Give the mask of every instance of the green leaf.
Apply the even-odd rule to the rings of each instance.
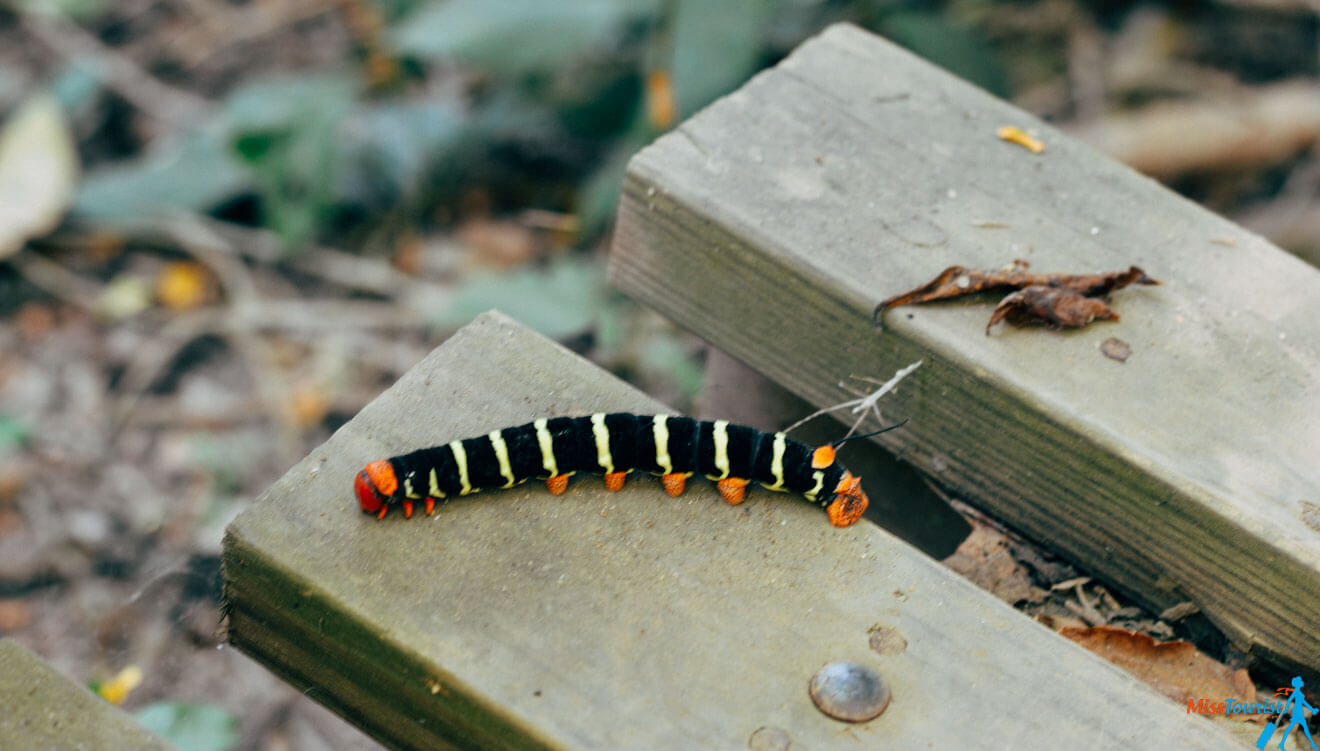
[[[287,248],[291,249],[311,239],[329,213],[336,196],[336,182],[345,158],[340,135],[342,120],[354,103],[355,87],[350,76],[329,74],[316,76],[285,76],[252,83],[236,91],[227,102],[227,112],[233,148],[249,169],[261,195],[265,223],[281,235]]]
[[[934,13],[920,12],[899,12],[888,16],[882,25],[882,33],[909,50],[959,76],[999,96],[1008,96],[1006,76],[990,48],[972,29],[953,23]]]
[[[719,2],[704,0],[680,0],[674,26],[673,75],[681,119],[687,117],[716,98],[736,88],[758,69],[769,26],[776,4],[773,0],[726,0]]]
[[[0,413],[0,456],[24,445],[30,440],[32,434],[31,429],[26,423],[15,417]]]
[[[329,73],[320,75],[291,75],[275,76],[247,84],[236,90],[226,99],[226,114],[231,132],[240,135],[259,135],[265,133],[284,133],[309,126],[308,117],[318,120],[336,119],[344,113],[354,100],[355,90],[352,77],[346,74]]]
[[[137,720],[144,726],[183,751],[227,751],[235,747],[239,741],[238,722],[232,712],[220,706],[201,704],[189,704],[177,702],[159,702],[143,708],[135,713]]]
[[[41,94],[28,98],[8,120],[0,133],[0,258],[13,254],[22,248],[28,239],[46,234],[58,224],[71,203],[76,187],[78,160],[72,135],[60,105],[49,95]]]
[[[41,15],[54,15],[63,16],[73,19],[89,19],[103,14],[109,6],[108,0],[21,0],[17,5],[23,12]]]
[[[74,203],[74,211],[82,216],[107,223],[131,224],[142,220],[143,216],[173,210],[204,211],[250,188],[251,180],[233,158],[225,140],[216,128],[195,132],[139,161],[106,167],[90,174],[84,181]]]
[[[442,171],[464,134],[464,124],[461,114],[452,106],[436,102],[392,102],[356,112],[345,122],[344,151],[346,197],[360,204],[379,206],[382,211],[420,193],[434,174]]]
[[[520,270],[506,273],[478,272],[471,275],[448,306],[434,318],[434,324],[445,329],[456,329],[493,307],[550,338],[561,339],[584,332],[592,326],[603,303],[603,277],[598,263],[593,259],[564,258],[557,261],[544,270]]]
[[[432,3],[402,21],[389,36],[397,53],[427,59],[453,58],[498,74],[516,76],[549,69],[565,63],[622,31],[626,24],[655,13],[655,0],[575,0],[571,2],[547,2],[543,0],[448,0]]]
[[[103,90],[103,73],[87,59],[77,59],[62,68],[49,85],[52,94],[72,120],[76,120],[91,113]]]
[[[576,214],[580,219],[582,237],[594,237],[609,226],[614,219],[627,164],[634,153],[646,144],[646,140],[631,137],[627,137],[611,149],[608,155],[594,172],[585,179],[579,189],[576,202]]]

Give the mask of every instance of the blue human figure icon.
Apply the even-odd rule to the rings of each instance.
[[[1304,684],[1302,678],[1298,676],[1293,678],[1291,682],[1294,689],[1285,701],[1280,713],[1280,718],[1289,713],[1291,705],[1290,723],[1280,739],[1278,748],[1283,749],[1286,740],[1295,726],[1300,726],[1303,730],[1312,750],[1317,748],[1308,728],[1304,710],[1310,709],[1314,714],[1316,708],[1309,704],[1304,697],[1301,690]]]

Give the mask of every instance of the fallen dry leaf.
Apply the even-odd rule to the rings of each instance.
[[[1138,267],[1132,266],[1126,271],[1097,274],[1034,274],[1027,271],[1029,264],[1020,259],[1004,270],[971,270],[961,266],[950,266],[928,283],[879,303],[872,317],[878,326],[886,309],[898,306],[953,299],[975,294],[1013,292],[1001,302],[992,315],[986,332],[997,322],[1004,321],[1017,325],[1041,323],[1057,328],[1083,326],[1097,318],[1115,320],[1119,317],[1102,298],[1130,284],[1159,285]]]
[[[1009,549],[1009,541],[1005,534],[975,519],[969,519],[973,530],[954,552],[942,561],[945,565],[1005,602],[1012,604],[1023,601],[1040,602],[1046,598],[1046,593],[1032,583],[1030,572],[1014,558]]]
[[[677,104],[671,75],[669,71],[662,68],[658,68],[649,72],[646,79],[646,100],[648,119],[652,127],[658,130],[665,130],[672,126],[677,117]]]
[[[323,385],[312,381],[305,381],[294,386],[291,391],[288,407],[290,420],[301,429],[306,429],[320,423],[328,413],[332,405],[331,400],[331,395]]]
[[[1199,607],[1192,602],[1188,601],[1183,601],[1167,608],[1158,615],[1161,620],[1172,621],[1178,621],[1200,612]]]
[[[38,95],[29,99],[13,114],[0,133],[0,258],[16,253],[31,238],[43,235],[55,228],[71,203],[77,186],[78,160],[73,138],[62,109],[56,100],[46,95]]]
[[[467,220],[457,229],[457,237],[473,258],[486,265],[506,269],[521,265],[534,258],[544,249],[544,244],[533,230],[513,220],[478,217]]]
[[[206,267],[194,262],[175,262],[165,265],[158,273],[156,279],[156,297],[166,307],[176,311],[185,311],[194,309],[204,304],[212,296],[212,282]]]
[[[1235,670],[1204,655],[1190,642],[1182,641],[1160,642],[1145,634],[1108,626],[1097,626],[1089,628],[1065,627],[1059,633],[1123,669],[1180,704],[1204,698],[1219,702],[1234,698],[1248,704],[1256,700],[1256,689],[1245,668]],[[1245,720],[1253,716],[1240,716]]]
[[[26,627],[31,621],[31,610],[26,601],[19,599],[0,599],[0,634],[8,634],[16,632]]]
[[[1104,300],[1084,296],[1067,287],[1029,286],[1007,296],[996,306],[986,327],[987,336],[996,322],[1005,321],[1017,326],[1039,323],[1055,329],[1081,327],[1097,319],[1116,320],[1120,317]]]
[[[1042,153],[1045,149],[1045,145],[1038,139],[1019,127],[1013,126],[1004,126],[997,129],[996,135],[1002,140],[1020,145],[1037,154]]]

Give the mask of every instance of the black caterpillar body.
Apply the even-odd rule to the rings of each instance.
[[[666,415],[644,416],[622,413],[599,413],[588,416],[548,418],[370,463],[356,476],[355,491],[363,511],[383,518],[391,508],[400,507],[409,518],[418,502],[431,514],[437,500],[487,489],[508,488],[532,478],[545,480],[552,494],[565,492],[569,476],[581,472],[603,475],[609,490],[620,490],[628,473],[640,470],[660,476],[668,494],[678,496],[691,475],[700,474],[715,482],[728,504],[742,503],[746,485],[754,481],[771,490],[796,493],[825,509],[831,523],[842,528],[856,522],[869,504],[859,480],[836,461],[835,446],[810,447],[781,433],[766,433],[747,426]]]

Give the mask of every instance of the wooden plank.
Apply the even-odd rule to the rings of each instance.
[[[148,731],[131,716],[92,693],[88,689],[56,670],[39,657],[10,639],[0,639],[0,749],[64,749],[80,751],[139,749],[146,751],[167,751],[173,747]]]
[[[548,415],[662,408],[656,403],[561,348],[496,314],[487,314],[455,335],[279,481],[229,528],[224,551],[230,640],[393,748],[638,749],[745,748],[758,727],[781,727],[797,749],[856,747],[1012,747],[1039,737],[1065,747],[1127,750],[1158,745],[1200,749],[1235,748],[1222,732],[998,602],[871,523],[835,530],[815,507],[779,494],[756,492],[741,507],[727,507],[707,483],[695,481],[682,498],[671,499],[649,478],[632,479],[622,493],[609,494],[595,478],[576,480],[566,495],[555,497],[531,484],[451,502],[429,519],[375,521],[358,512],[349,487],[358,468],[371,459]],[[807,696],[808,680],[821,665],[839,659],[860,659],[880,670],[893,689],[893,702],[878,720],[847,726],[818,713]],[[883,656],[867,647],[874,627],[894,629],[907,646]]]
[[[1248,232],[1190,203],[1016,109],[855,27],[835,26],[637,155],[629,165],[610,275],[618,287],[819,406],[851,397],[838,385],[854,375],[884,377],[920,358],[926,364],[898,388],[886,416],[913,423],[880,439],[884,445],[1035,538],[1048,542],[1156,609],[1191,599],[1239,646],[1302,669],[1320,670],[1320,430],[1320,273]],[[1022,257],[1040,272],[1119,270],[1137,263],[1165,284],[1117,293],[1122,320],[1061,334],[1038,329],[984,332],[991,306],[960,303],[895,309],[878,332],[870,321],[877,301],[924,283],[949,265],[996,268]],[[1039,156],[995,137],[1004,124],[1035,129],[1048,147]],[[1134,351],[1126,364],[1102,358],[1097,346],[1111,336],[1127,341]]]

